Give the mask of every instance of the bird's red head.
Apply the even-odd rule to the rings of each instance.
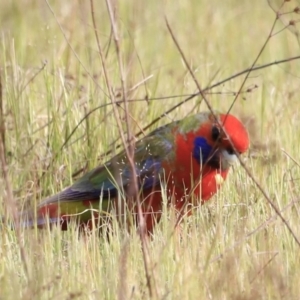
[[[220,122],[222,126],[222,127],[226,134],[222,133],[221,134],[221,139],[224,146],[228,145],[228,147],[232,146],[233,145],[236,151],[241,154],[247,151],[249,147],[249,142],[250,144],[248,133],[246,129],[239,119],[238,121],[238,119],[234,116],[229,114],[220,114]]]
[[[228,169],[233,162],[237,160],[236,154],[241,154],[247,151],[249,144],[249,137],[246,129],[242,123],[235,116],[228,114],[221,114],[217,113],[213,114],[208,112],[206,113],[202,113],[198,115],[198,119],[199,125],[194,127],[198,129],[188,134],[188,139],[193,143],[193,157],[197,160],[200,165],[209,165],[214,168],[223,170]],[[196,114],[193,119],[197,118]]]

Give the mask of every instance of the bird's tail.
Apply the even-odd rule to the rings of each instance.
[[[39,213],[39,209],[36,214],[35,211],[31,209],[29,209],[18,213],[16,217],[14,218],[9,218],[5,216],[0,217],[0,226],[1,228],[5,227],[14,230],[18,227],[18,228],[22,228],[26,229],[30,228],[34,228],[35,226],[39,228],[43,228],[50,225],[55,224],[61,223],[61,218],[57,217],[50,217],[46,215],[42,214]]]

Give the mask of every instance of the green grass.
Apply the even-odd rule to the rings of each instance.
[[[5,128],[5,152],[8,165],[9,181],[19,208],[38,203],[45,197],[67,186],[74,180],[73,175],[81,169],[87,170],[106,161],[100,156],[120,142],[116,120],[113,114],[93,28],[89,1],[51,1],[52,14],[46,2],[30,0],[0,2],[0,25],[1,31],[0,58]],[[235,166],[222,190],[207,205],[200,208],[182,224],[180,233],[171,235],[175,221],[172,213],[166,212],[147,245],[146,258],[149,271],[153,299],[299,299],[300,258],[299,246],[252,180],[240,166]],[[275,15],[266,1],[197,1],[119,1],[116,12],[121,46],[121,53],[128,90],[152,74],[150,79],[128,94],[128,99],[141,99],[195,93],[197,89],[174,44],[165,24],[165,14],[189,63],[202,87],[217,82],[251,66],[269,35]],[[84,235],[78,233],[76,227],[65,233],[58,230],[21,230],[20,236],[4,226],[0,232],[0,299],[150,299],[140,239],[136,232],[126,233],[115,224],[114,230],[109,239],[94,232]],[[243,119],[251,135],[251,150],[243,158],[250,171],[282,213],[299,239],[299,219],[299,138],[300,114],[298,98],[299,90],[300,62],[295,60],[253,72],[246,82],[244,90],[259,86],[240,96],[231,112]],[[111,85],[116,96],[121,87],[118,62],[113,41],[109,42],[111,24],[104,1],[95,1],[95,15],[101,46],[106,57],[106,66]],[[297,34],[299,26],[297,22],[292,30],[286,29],[272,37],[258,60],[257,65],[299,55]],[[142,101],[129,104],[134,133],[186,97],[182,96],[164,100]],[[237,92],[243,80],[242,75],[214,89],[207,97],[214,108],[221,111],[227,111],[235,97],[227,92]],[[158,122],[154,127],[208,108],[199,98],[194,98]],[[0,215],[7,214],[7,193],[5,180],[1,176]],[[299,15],[288,14],[281,17],[286,21],[299,19]],[[70,135],[87,113],[106,103],[82,121],[74,133]],[[296,6],[295,0],[284,5],[285,12]],[[279,20],[275,27],[275,33],[285,27]],[[24,250],[24,258],[20,253],[20,248]]]

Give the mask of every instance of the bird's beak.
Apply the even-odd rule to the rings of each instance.
[[[220,156],[221,164],[221,168],[223,169],[227,169],[231,166],[238,162],[238,158],[236,154],[234,153],[230,153],[225,149],[223,150],[221,150]]]

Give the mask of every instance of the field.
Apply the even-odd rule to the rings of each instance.
[[[121,142],[118,127],[118,121],[125,133],[128,123],[131,133],[136,133],[176,105],[198,91],[193,75],[202,89],[217,84],[214,88],[205,90],[205,97],[215,110],[233,113],[247,125],[252,145],[242,159],[248,171],[236,164],[221,190],[207,205],[200,207],[174,231],[175,217],[167,210],[152,236],[143,243],[135,230],[127,232],[115,224],[113,233],[108,238],[95,231],[80,235],[75,225],[69,231],[28,229],[13,230],[5,224],[0,227],[0,299],[291,299],[299,299],[300,257],[299,195],[300,187],[299,143],[300,121],[299,89],[300,85],[300,34],[298,1],[225,0],[143,1],[110,1],[113,11],[110,15],[106,1],[9,0],[0,2],[0,66],[1,84],[0,127],[1,139],[0,214],[10,219],[15,212],[37,204],[44,198],[63,189],[88,170],[104,162]],[[208,110],[205,100],[199,95],[173,109],[144,132],[196,112]],[[127,116],[122,102],[124,91],[129,102]],[[234,76],[241,71],[259,66],[263,67]],[[120,104],[112,105],[112,96]]]

